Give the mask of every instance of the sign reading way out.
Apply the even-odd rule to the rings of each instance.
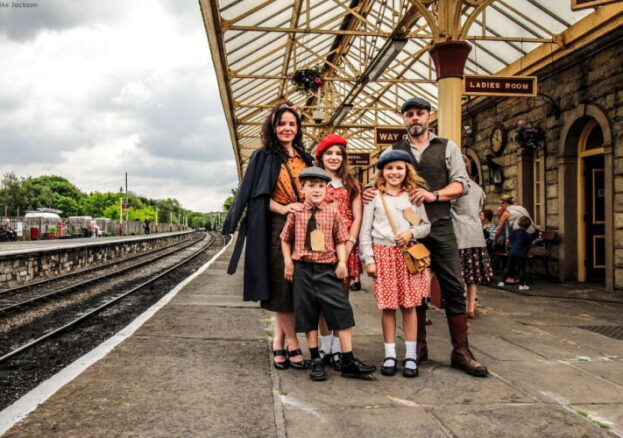
[[[510,76],[506,77],[502,76],[475,75],[469,76],[466,75],[464,81],[464,94],[469,95],[511,96],[536,96],[538,93],[537,77],[533,76]]]
[[[406,129],[403,127],[394,127],[389,126],[385,127],[375,127],[375,140],[376,144],[383,145],[388,145],[393,144],[399,141],[403,138],[406,133]]]

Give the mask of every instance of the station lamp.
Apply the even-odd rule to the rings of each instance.
[[[369,81],[375,81],[379,78],[389,65],[401,51],[407,42],[407,39],[392,39],[383,47],[377,57],[372,61],[367,77]]]
[[[333,126],[336,126],[340,124],[342,120],[343,120],[353,107],[353,104],[343,104],[338,107],[333,120]]]

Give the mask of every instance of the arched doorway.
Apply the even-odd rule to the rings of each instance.
[[[586,123],[581,132],[578,143],[578,219],[578,280],[603,283],[605,279],[606,261],[606,201],[604,146],[604,137],[602,129],[595,119],[590,118]]]

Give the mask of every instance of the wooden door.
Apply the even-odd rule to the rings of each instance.
[[[606,255],[605,246],[605,191],[604,168],[604,156],[600,154],[586,157],[584,159],[584,170],[583,174],[584,184],[584,221],[585,233],[584,233],[586,280],[596,282],[604,282],[605,278],[605,259]]]

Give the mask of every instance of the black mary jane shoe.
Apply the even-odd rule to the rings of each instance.
[[[360,291],[361,289],[361,283],[359,281],[355,281],[350,287],[350,290],[353,291]]]
[[[288,351],[287,354],[289,364],[291,368],[299,370],[303,370],[308,369],[310,365],[310,361],[306,359],[302,359],[301,361],[297,361],[297,362],[291,360],[290,358],[298,355],[302,355],[302,351],[299,349],[295,349],[297,350]]]
[[[278,362],[273,359],[273,364],[276,369],[281,370],[285,370],[289,368],[290,364],[287,357],[287,351],[283,349],[279,349],[281,350],[273,350],[273,355],[275,359],[278,356],[282,356],[286,359],[282,362]]]
[[[393,361],[393,365],[389,366],[382,365],[381,369],[381,374],[385,376],[394,376],[396,372],[397,368],[397,359],[394,357],[388,357],[384,358],[384,362],[385,362],[389,360]]]
[[[419,372],[417,367],[417,363],[415,359],[411,358],[405,358],[402,363],[404,368],[403,369],[403,376],[409,378],[414,378],[418,376]],[[412,362],[416,363],[416,368],[414,369],[408,368],[404,366],[408,361],[412,361]]]
[[[334,370],[338,372],[341,372],[342,368],[342,357],[341,353],[333,353],[331,356],[331,364]]]

